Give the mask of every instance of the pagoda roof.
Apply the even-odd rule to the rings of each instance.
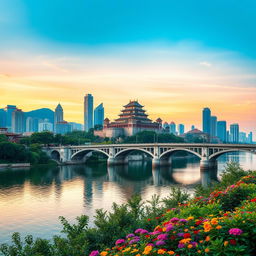
[[[145,107],[138,103],[140,102],[137,101],[130,101],[127,105],[123,106],[126,108],[131,107],[135,107],[142,108]]]

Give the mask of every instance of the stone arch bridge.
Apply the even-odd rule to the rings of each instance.
[[[97,152],[103,154],[107,158],[108,164],[127,163],[127,157],[132,151],[136,156],[136,152],[141,152],[151,158],[153,165],[166,164],[171,164],[171,155],[178,151],[183,151],[188,152],[196,156],[200,159],[200,166],[206,168],[212,165],[216,164],[216,159],[221,155],[228,152],[248,152],[256,154],[256,144],[214,144],[198,143],[194,144],[190,143],[151,143],[147,144],[102,144],[98,145],[94,144],[74,146],[67,146],[45,147],[44,150],[52,159],[64,164],[71,164],[85,162],[87,157],[93,152]]]

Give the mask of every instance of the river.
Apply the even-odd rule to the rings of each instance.
[[[86,213],[90,218],[90,225],[93,225],[93,218],[96,209],[101,208],[107,210],[111,210],[111,206],[113,202],[120,203],[126,202],[134,193],[140,194],[144,200],[150,199],[153,194],[158,194],[162,197],[168,195],[171,186],[181,186],[191,192],[196,184],[207,183],[210,179],[209,175],[200,173],[199,162],[196,158],[186,157],[181,158],[174,158],[171,167],[162,167],[153,171],[150,162],[132,162],[128,165],[124,165],[109,167],[104,163],[95,164],[54,167],[45,166],[29,169],[31,170],[12,170],[0,171],[0,244],[5,242],[10,243],[12,232],[20,232],[23,238],[26,234],[31,234],[36,237],[51,238],[53,235],[60,234],[61,226],[57,216],[65,216],[69,221],[74,222],[76,216]],[[218,179],[225,166],[228,161],[237,161],[245,169],[256,169],[256,155],[244,153],[233,153],[221,156],[218,160]]]

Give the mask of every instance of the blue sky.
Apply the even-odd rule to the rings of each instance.
[[[0,27],[0,34],[3,39],[2,43],[7,43],[11,40],[16,39],[24,40],[25,36],[27,41],[38,39],[58,43],[64,46],[75,44],[82,46],[90,46],[110,44],[122,44],[161,41],[159,42],[197,41],[210,48],[218,48],[238,52],[250,58],[256,58],[256,35],[255,31],[256,23],[256,1],[252,0],[241,1],[237,0],[213,1],[197,0],[193,1],[189,0],[178,1],[166,0],[151,1],[123,0],[20,0],[0,0],[1,6],[0,14],[5,21]]]

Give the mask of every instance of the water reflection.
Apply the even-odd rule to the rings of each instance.
[[[153,194],[158,194],[163,197],[169,194],[171,186],[182,186],[191,191],[196,184],[201,184],[205,186],[213,180],[217,180],[227,161],[239,161],[242,166],[246,169],[256,169],[256,159],[255,155],[245,154],[227,154],[218,158],[218,178],[217,175],[217,168],[208,172],[200,172],[199,161],[195,158],[175,158],[172,162],[172,166],[165,166],[152,169],[151,163],[146,161],[142,162],[134,162],[127,165],[112,166],[108,167],[105,163],[83,166],[39,167],[30,170],[0,171],[0,243],[10,241],[11,234],[15,231],[20,231],[23,235],[30,234],[47,238],[60,232],[61,227],[57,216],[62,215],[73,221],[77,215],[85,214],[91,217],[91,223],[96,209],[103,208],[109,211],[113,202],[120,203],[126,202],[132,195],[136,193],[141,195],[143,199],[150,199]]]

